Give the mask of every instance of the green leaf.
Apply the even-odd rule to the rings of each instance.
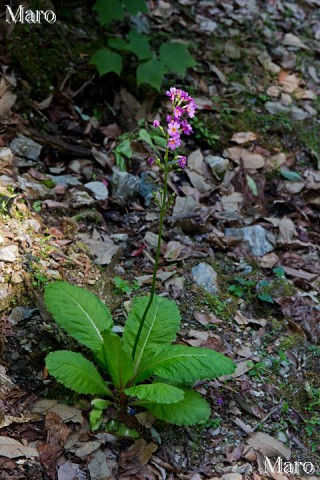
[[[110,72],[113,72],[120,76],[122,68],[122,59],[121,55],[106,48],[102,48],[97,51],[92,57],[89,64],[93,64],[96,66],[100,76]]]
[[[246,174],[246,179],[249,187],[253,195],[257,197],[259,196],[259,194],[256,182],[254,180],[251,176],[247,175]]]
[[[126,164],[125,159],[123,155],[119,153],[115,150],[114,153],[116,161],[116,165],[120,171],[126,171]]]
[[[99,398],[96,398],[92,400],[91,403],[92,406],[99,410],[103,410],[107,408],[111,405],[111,403],[110,401]]]
[[[116,433],[118,436],[124,437],[135,438],[139,438],[140,435],[139,435],[138,431],[132,428],[129,428],[125,425],[121,424],[117,430]]]
[[[156,135],[152,135],[152,139],[156,145],[160,146],[161,147],[166,148],[167,142],[166,138],[164,138],[160,136]]]
[[[100,23],[103,25],[108,23],[114,20],[121,20],[124,18],[125,12],[121,2],[118,0],[97,0],[93,8],[93,10],[97,12],[99,17]]]
[[[274,301],[270,294],[268,293],[262,293],[258,295],[258,298],[263,301],[270,303],[274,303]]]
[[[46,358],[46,365],[50,374],[66,387],[82,394],[102,394],[113,397],[112,393],[99,373],[93,364],[79,353],[63,350],[50,353]]]
[[[132,29],[128,35],[128,39],[129,43],[125,46],[126,50],[132,51],[140,60],[144,60],[149,58],[153,55],[149,44],[149,40],[147,36],[138,32],[136,29]]]
[[[125,156],[129,159],[131,158],[133,153],[131,147],[131,142],[129,139],[125,139],[127,140],[124,140],[118,144],[115,150],[118,153]]]
[[[154,383],[145,385],[140,385],[125,389],[125,393],[128,395],[137,397],[137,398],[142,400],[146,400],[150,402],[155,402],[161,404],[166,404],[175,403],[181,401],[184,397],[184,391],[174,386],[169,385],[164,383],[158,383]]]
[[[280,174],[285,178],[290,181],[302,181],[302,179],[300,175],[296,172],[292,171],[288,171],[281,169],[280,170]]]
[[[104,341],[101,352],[97,356],[103,363],[107,369],[115,386],[120,390],[124,389],[130,379],[134,376],[132,360],[128,353],[123,348],[123,342],[118,336],[113,334],[110,332],[103,332]]]
[[[192,425],[208,420],[210,413],[210,408],[207,402],[202,398],[200,394],[194,391],[186,391],[185,394],[184,399],[179,402],[170,404],[152,404],[144,405],[153,415],[163,421],[177,425]]]
[[[145,0],[123,0],[123,3],[130,14],[135,15],[139,12],[146,13],[148,13],[148,10]]]
[[[90,429],[93,431],[98,430],[101,424],[102,420],[103,411],[98,409],[94,409],[90,412],[89,417]]]
[[[181,43],[173,42],[168,42],[162,44],[159,51],[160,55],[160,61],[172,72],[184,76],[186,71],[186,68],[195,66],[196,65],[195,61],[188,51],[186,45]]]
[[[125,50],[127,46],[127,42],[122,38],[116,37],[111,37],[113,38],[108,38],[107,42],[110,47],[115,49],[118,50]]]
[[[157,296],[155,296],[151,306],[146,317],[139,341],[137,347],[135,361],[135,372],[137,372],[140,365],[145,369],[147,365],[145,363],[156,347],[168,345],[175,340],[177,331],[179,330],[180,322],[180,314],[177,305],[173,301]],[[136,337],[143,314],[149,301],[149,297],[137,297],[134,301],[124,328],[124,346],[127,352],[131,355]]]
[[[143,128],[139,130],[139,139],[143,141],[151,146],[153,146],[153,142],[149,133],[146,129]]]
[[[72,285],[66,282],[54,282],[46,286],[45,295],[45,299],[46,307],[53,316],[58,325],[64,329],[67,333],[81,343],[95,352],[100,350],[103,339],[101,332],[107,329],[111,329],[113,325],[112,318],[110,312],[100,300],[99,298],[84,288]]]
[[[184,346],[182,345],[171,345],[157,350],[153,355],[149,357],[148,362],[145,366],[145,371],[139,375],[138,380],[140,381],[154,375],[178,382],[195,382],[199,380],[215,378],[227,374],[232,374],[235,370],[235,364],[231,359],[219,353],[209,349]]]
[[[163,64],[154,58],[152,58],[143,62],[138,65],[136,73],[137,77],[137,84],[138,86],[143,83],[146,83],[152,86],[159,91],[162,83],[165,71]]]

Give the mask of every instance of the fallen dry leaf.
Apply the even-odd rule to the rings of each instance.
[[[21,415],[20,417],[7,415],[3,415],[1,411],[0,414],[0,429],[8,426],[12,424],[16,424],[41,421],[43,417],[39,415],[35,414],[25,415]]]
[[[201,325],[216,324],[222,324],[224,323],[221,319],[217,318],[214,314],[210,313],[204,313],[196,311],[195,313],[194,311],[194,317]]]
[[[4,436],[0,436],[0,456],[3,456],[9,458],[28,457],[26,458],[33,457],[38,457],[39,453],[37,449],[32,447],[27,446],[14,439]]]
[[[286,267],[283,267],[285,273],[290,276],[297,278],[300,278],[309,281],[314,280],[319,275],[315,274],[312,274],[301,269],[295,269],[288,267],[284,266]]]
[[[7,83],[3,77],[1,77],[0,82],[0,117],[6,115],[14,104],[16,100],[17,96],[12,93],[10,85]]]
[[[251,142],[257,139],[257,135],[255,133],[251,132],[238,132],[232,135],[231,141],[232,141],[238,144],[242,144],[244,143]]]
[[[308,49],[307,45],[302,42],[299,37],[291,33],[286,33],[282,42],[284,44],[282,45],[294,47],[302,49]]]
[[[280,456],[290,460],[291,456],[291,450],[282,442],[273,437],[266,433],[262,432],[255,432],[247,441],[247,445],[252,448],[258,452],[262,453],[266,457],[276,457]]]
[[[223,156],[233,161],[240,166],[242,161],[245,169],[253,170],[262,168],[265,164],[265,160],[263,156],[259,154],[253,153],[248,150],[241,147],[230,147],[232,148],[224,149]]]
[[[207,332],[194,330],[190,330],[189,333],[189,337],[191,337],[191,340],[188,339],[187,343],[195,347],[199,347],[205,344],[207,341],[209,337],[209,333]]]
[[[279,228],[280,234],[278,240],[279,243],[286,244],[290,244],[292,241],[293,237],[297,234],[294,223],[291,219],[287,217],[283,217],[280,221],[279,224]]]
[[[237,378],[243,375],[254,367],[253,361],[252,363],[250,360],[250,362],[246,360],[247,361],[242,361],[238,363],[237,363],[235,372],[232,375],[233,378]]]

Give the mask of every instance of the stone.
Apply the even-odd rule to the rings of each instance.
[[[25,230],[32,229],[35,233],[39,232],[41,228],[41,224],[35,219],[28,219],[24,221],[22,225]]]
[[[22,274],[18,272],[14,272],[11,277],[10,282],[13,284],[18,284],[23,282],[24,278]]]
[[[87,206],[93,205],[96,201],[85,191],[74,188],[70,189],[69,193],[70,197],[70,205],[74,208],[82,207]]]
[[[228,168],[229,164],[229,160],[218,156],[217,156],[210,155],[206,156],[204,160],[208,164],[212,171],[212,172],[216,177],[221,178]]]
[[[9,245],[11,246],[2,247],[0,250],[0,261],[9,262],[7,263],[12,263],[16,261],[18,253],[18,247],[15,245]]]
[[[112,181],[112,198],[121,206],[126,206],[128,202],[138,194],[140,185],[140,179],[136,176],[133,175],[126,172],[115,170],[113,174]]]
[[[265,229],[259,225],[252,226],[240,228],[225,228],[225,237],[233,237],[245,240],[248,243],[249,249],[253,255],[259,257],[264,255],[274,250],[275,239],[273,234]]]
[[[0,161],[1,163],[4,162],[11,164],[13,159],[13,157],[11,149],[7,148],[1,148],[0,151]]]
[[[129,235],[124,233],[119,233],[115,234],[111,234],[110,237],[115,243],[127,242],[129,238]]]
[[[281,92],[281,88],[278,86],[270,86],[266,91],[267,95],[274,98],[278,98],[280,96]]]
[[[287,93],[282,92],[281,95],[280,101],[282,105],[289,106],[291,105],[293,101],[291,95]]]
[[[54,192],[43,184],[34,182],[27,181],[24,177],[18,177],[19,185],[21,189],[25,192],[25,195],[28,199],[33,200],[37,200],[46,199],[54,196]]]
[[[84,186],[92,192],[95,199],[98,201],[106,200],[108,197],[108,190],[106,186],[103,182],[99,181],[92,181],[94,182],[89,182],[84,185]]]
[[[36,161],[38,158],[42,149],[42,146],[38,144],[31,139],[21,134],[20,134],[10,143],[10,147],[15,154],[19,156],[25,157],[31,160]]]
[[[198,286],[204,288],[208,293],[215,294],[219,291],[219,287],[217,281],[217,274],[213,268],[209,264],[202,262],[192,269],[193,279]]]
[[[62,279],[61,275],[58,270],[48,269],[50,270],[46,270],[48,271],[46,272],[49,277],[56,280],[60,280]]]
[[[30,318],[35,310],[37,309],[31,309],[27,307],[19,306],[14,308],[13,309],[8,318],[9,324],[10,322],[13,326],[14,325],[22,321]]]
[[[268,112],[273,115],[275,114],[284,113],[289,114],[290,112],[290,108],[287,106],[280,104],[282,103],[276,102],[271,102],[269,101],[265,103],[265,107]]]
[[[148,244],[148,246],[152,248],[152,249],[156,249],[157,248],[158,240],[158,235],[152,232],[146,232],[145,236],[144,237],[144,242]]]
[[[239,473],[228,473],[221,476],[222,480],[242,480],[242,475]]]
[[[58,175],[52,176],[54,175],[49,175],[49,177],[53,180],[56,185],[63,185],[72,186],[81,185],[81,183],[76,177],[72,175],[67,174],[65,175]]]
[[[147,207],[149,207],[153,198],[153,193],[159,190],[160,189],[159,185],[155,183],[153,179],[146,172],[142,172],[140,176],[139,194],[144,198],[146,208]]]
[[[302,109],[296,106],[292,106],[291,109],[291,117],[295,120],[299,121],[304,120],[310,116],[309,113]]]

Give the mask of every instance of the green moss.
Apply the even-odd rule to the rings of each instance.
[[[81,56],[88,54],[90,56],[101,43],[97,41],[96,35],[92,35],[88,32],[85,38],[77,33],[77,29],[58,22],[48,25],[44,22],[43,24],[30,25],[18,23],[10,36],[8,44],[8,48],[11,53],[14,66],[27,83],[27,88],[31,93],[32,97],[42,98],[55,88],[62,83],[66,75],[67,70],[71,64],[75,64],[80,61]],[[84,71],[84,77],[78,74],[75,79],[80,83],[88,79],[88,71]]]

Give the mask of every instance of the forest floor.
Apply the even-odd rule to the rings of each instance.
[[[18,26],[0,40],[0,310],[1,331],[0,358],[0,479],[100,480],[105,479],[207,479],[242,480],[316,478],[320,473],[320,306],[319,302],[320,116],[320,1],[249,0],[219,2],[181,0],[174,2],[150,2],[150,15],[143,17],[154,33],[187,42],[198,65],[189,70],[183,83],[172,75],[165,78],[162,94],[136,86],[132,76],[120,80],[113,74],[99,79],[87,58],[99,43],[93,15],[80,8],[55,24],[30,30]],[[178,341],[183,344],[211,348],[233,358],[238,368],[230,378],[198,383],[196,389],[210,402],[212,413],[209,422],[192,428],[172,427],[145,417],[140,419],[139,439],[115,435],[114,431],[89,432],[89,399],[69,392],[47,375],[44,361],[48,352],[63,348],[78,348],[55,324],[43,305],[43,290],[48,281],[62,279],[90,289],[111,308],[116,325],[123,325],[131,298],[149,293],[157,237],[158,211],[151,195],[160,185],[159,170],[146,164],[152,152],[153,118],[164,119],[169,110],[165,90],[174,85],[193,94],[199,109],[193,123],[194,135],[185,138],[184,151],[189,158],[186,170],[170,174],[170,190],[176,193],[175,204],[166,217],[157,293],[176,301],[183,317]],[[265,472],[264,457],[315,465],[312,471]],[[117,173],[116,159],[125,161],[127,173]]]

